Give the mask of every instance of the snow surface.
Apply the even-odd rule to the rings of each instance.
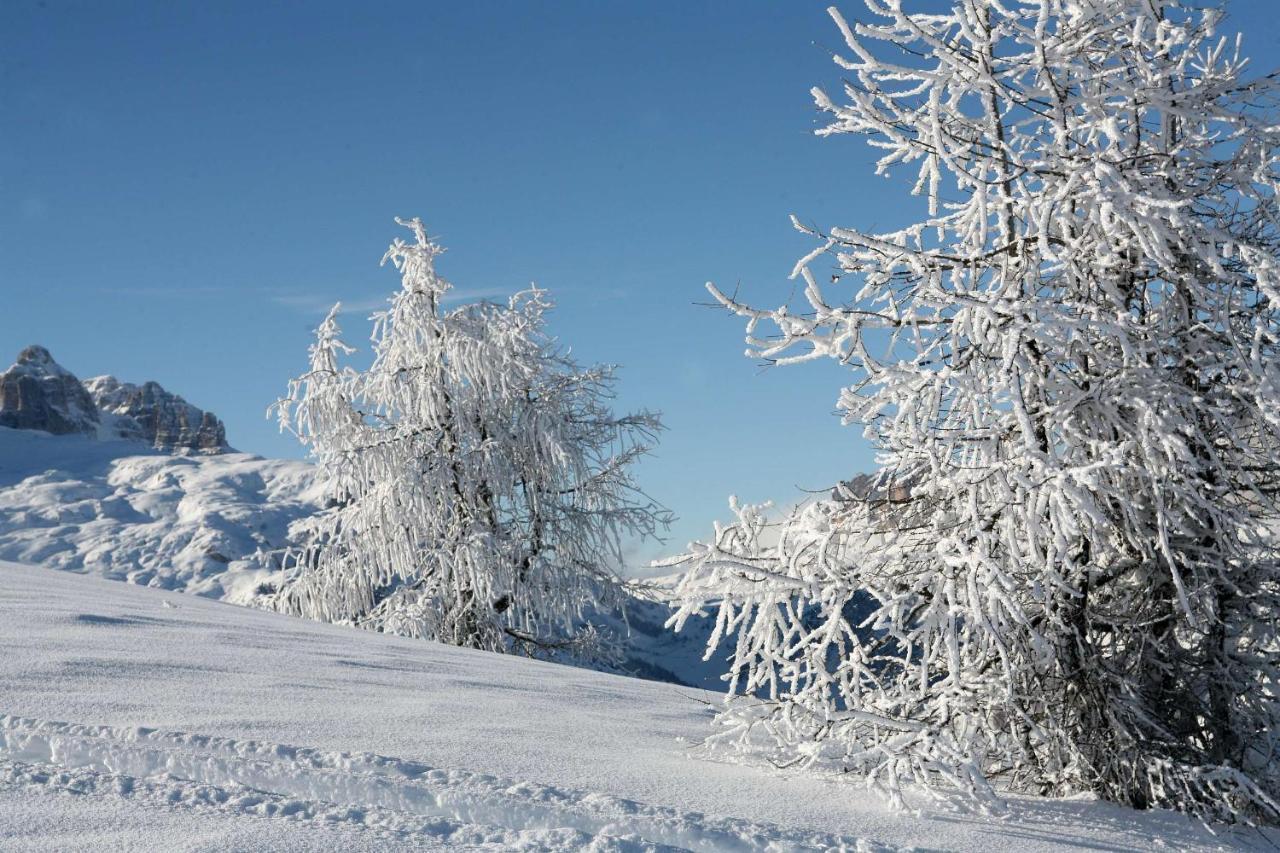
[[[709,760],[694,753],[716,696],[691,689],[321,624],[191,596],[10,563],[0,565],[0,850],[209,849],[266,850],[411,848],[657,850],[921,849],[1038,851],[1084,847],[1107,850],[1197,850],[1262,848],[1258,835],[1221,833],[1216,837],[1176,814],[1134,812],[1098,802],[1016,799],[1003,819],[928,806],[918,815],[895,814],[850,782]]]
[[[301,461],[270,460],[248,454],[170,455],[134,441],[109,440],[77,435],[54,436],[43,432],[0,427],[0,557],[244,603],[250,600],[257,585],[272,576],[271,565],[253,558],[259,549],[267,552],[284,547],[288,524],[316,509],[313,467]]]

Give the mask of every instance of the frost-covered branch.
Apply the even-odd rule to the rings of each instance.
[[[835,61],[850,74],[840,99],[815,89],[815,102],[832,118],[823,135],[860,134],[879,151],[878,173],[911,170],[911,193],[923,198],[921,219],[889,234],[800,228],[819,242],[794,271],[805,284],[801,306],[760,309],[712,289],[720,303],[747,322],[749,353],[777,364],[835,358],[855,373],[837,405],[875,443],[883,470],[878,482],[799,509],[766,537],[758,509],[736,507],[737,520],[685,555],[684,607],[674,623],[712,607],[718,622],[713,644],[732,641],[732,687],[742,697],[722,714],[722,738],[775,759],[826,762],[858,772],[897,799],[905,782],[956,788],[989,802],[989,779],[1016,790],[1055,794],[1089,791],[1130,805],[1179,807],[1215,819],[1280,818],[1280,557],[1275,530],[1280,513],[1278,174],[1280,139],[1272,78],[1247,80],[1237,42],[1213,34],[1217,14],[1166,0],[1033,0],[1015,4],[959,0],[944,14],[911,13],[900,0],[868,0],[871,21],[853,23],[831,10],[850,54]]]
[[[440,250],[417,219],[400,223],[413,230],[414,242],[394,241],[384,260],[400,270],[403,285],[386,310],[374,316],[374,362],[366,372],[339,367],[341,357],[353,351],[339,340],[335,308],[318,330],[309,370],[276,406],[282,427],[295,433],[316,459],[333,505],[297,532],[304,544],[295,552],[291,573],[276,599],[277,607],[300,615],[481,648],[535,653],[583,647],[582,622],[587,609],[617,607],[623,539],[659,534],[670,515],[641,491],[631,470],[663,429],[657,414],[615,415],[608,407],[615,379],[610,367],[579,367],[545,333],[546,292],[536,289],[515,295],[504,305],[481,303],[445,310],[444,297],[451,286],[434,268]]]

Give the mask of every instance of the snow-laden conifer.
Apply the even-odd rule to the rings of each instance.
[[[415,241],[395,240],[385,256],[402,274],[402,287],[374,319],[374,359],[364,372],[341,364],[352,349],[340,341],[336,306],[317,331],[308,372],[290,384],[289,395],[276,405],[281,425],[297,435],[318,463],[332,506],[309,521],[276,605],[303,616],[481,648],[539,653],[572,647],[595,635],[582,621],[586,608],[607,610],[619,603],[617,572],[626,538],[655,534],[668,516],[638,489],[631,470],[662,428],[657,416],[647,412],[618,416],[609,409],[615,377],[610,366],[580,367],[547,334],[543,317],[550,304],[538,288],[516,294],[505,305],[479,303],[447,308],[449,284],[434,268],[440,250],[417,219],[407,222]]]
[[[867,0],[868,22],[853,24],[831,10],[850,53],[835,60],[848,73],[841,100],[815,89],[816,104],[832,118],[821,134],[863,134],[880,153],[878,173],[911,170],[923,211],[918,222],[888,233],[799,227],[818,241],[794,272],[804,282],[803,305],[760,311],[712,288],[720,303],[747,320],[750,352],[776,364],[835,358],[854,371],[838,402],[847,422],[863,425],[878,450],[879,478],[798,510],[772,531],[758,507],[737,507],[737,520],[687,553],[681,621],[704,607],[718,608],[715,641],[733,637],[732,692],[718,739],[769,752],[775,761],[822,761],[855,771],[899,801],[905,781],[992,798],[994,786],[1053,795],[1087,792],[1139,807],[1176,807],[1211,818],[1276,819],[1280,797],[1280,554],[1277,549],[1280,413],[1277,127],[1270,79],[1249,78],[1236,41],[1213,34],[1218,15],[1169,0],[959,0],[942,14],[911,13],[901,0]]]

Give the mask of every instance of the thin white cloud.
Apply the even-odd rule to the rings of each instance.
[[[281,294],[270,297],[271,301],[275,304],[307,315],[324,314],[340,299],[303,294]],[[387,302],[386,298],[343,301],[343,313],[372,311],[380,309],[386,306]]]
[[[182,285],[166,287],[151,286],[137,287],[126,286],[122,287],[104,287],[99,289],[100,292],[116,296],[181,299],[202,298],[224,294],[229,292],[233,289],[224,285]]]
[[[271,302],[306,315],[322,315],[328,312],[336,302],[342,301],[342,314],[360,313],[368,313],[386,308],[390,300],[390,296],[345,300],[308,294],[286,293],[270,296]],[[443,299],[444,304],[476,301],[506,297],[509,293],[503,289],[450,290]]]

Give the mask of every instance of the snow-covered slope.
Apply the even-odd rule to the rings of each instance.
[[[305,462],[266,459],[239,453],[176,456],[154,450],[143,443],[0,428],[0,558],[252,605],[256,589],[277,579],[274,558],[286,544],[289,524],[315,510],[322,495],[313,486],[314,468]],[[715,689],[725,668],[723,655],[709,663],[701,660],[710,623],[693,621],[684,633],[675,635],[663,627],[671,608],[659,602],[635,599],[625,623],[614,614],[597,615],[593,620],[623,639],[621,672]]]
[[[221,849],[253,850],[490,848],[495,849],[694,850],[895,849],[1030,851],[1078,848],[1213,850],[1262,846],[1258,835],[1210,835],[1180,817],[1080,801],[1014,800],[1007,818],[995,819],[925,806],[920,816],[893,814],[851,783],[700,759],[689,752],[706,732],[712,696],[685,688],[319,624],[203,599],[33,567],[0,563],[0,790],[0,850]]]
[[[297,461],[269,460],[242,453],[176,456],[154,450],[141,443],[0,427],[0,557],[239,602],[249,601],[257,584],[270,575],[270,563],[254,559],[255,553],[283,547],[289,523],[315,509],[311,466]]]

